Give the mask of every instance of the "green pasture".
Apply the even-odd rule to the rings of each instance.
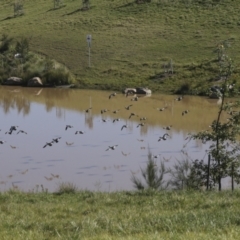
[[[82,10],[82,0],[63,0],[61,7],[54,9],[53,0],[24,0],[24,15],[14,17],[13,0],[2,0],[0,7],[0,33],[4,33],[17,39],[24,37],[29,38],[31,51],[43,54],[65,65],[75,75],[80,87],[104,89],[114,89],[119,90],[125,87],[147,86],[157,92],[175,92],[183,86],[194,94],[200,94],[216,81],[218,76],[217,54],[213,52],[219,43],[228,39],[232,46],[226,51],[235,62],[235,72],[233,76],[233,81],[238,81],[240,56],[239,51],[240,19],[239,14],[240,6],[238,1],[222,0],[195,1],[191,0],[152,0],[151,3],[136,4],[134,0],[90,0],[90,10]],[[86,35],[92,34],[92,42],[90,50],[90,68]],[[172,60],[173,74],[165,74],[169,69],[168,64]]]
[[[0,223],[1,239],[5,239],[24,240],[29,239],[33,240],[50,239],[130,239],[140,239],[144,240],[161,239],[194,239],[198,240],[203,239],[239,239],[240,229],[239,191],[232,192],[187,192],[183,191],[175,192],[122,192],[106,193],[82,191],[65,194],[53,194],[42,192],[35,192],[23,193],[13,190],[0,194]]]

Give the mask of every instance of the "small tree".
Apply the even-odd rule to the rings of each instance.
[[[230,46],[230,44],[228,40],[224,40],[217,44],[216,48],[214,49],[214,53],[217,53],[217,59],[219,62],[219,63],[224,60],[224,59],[226,52],[227,48],[231,47]]]
[[[59,8],[63,6],[63,0],[53,0],[54,4],[54,9],[57,8]]]
[[[134,175],[132,174],[131,180],[134,184],[134,187],[139,190],[149,189],[160,190],[164,190],[168,188],[169,183],[164,180],[164,178],[165,174],[169,173],[169,170],[166,169],[164,164],[162,161],[158,167],[157,164],[153,159],[151,152],[149,150],[148,156],[148,160],[146,168],[144,169],[141,168],[141,173],[146,183],[147,184],[142,183],[142,181]]]
[[[189,179],[191,172],[192,167],[192,163],[187,157],[186,159],[178,160],[176,162],[171,169],[170,172],[171,177],[170,184],[174,189],[181,190],[190,188],[191,182],[190,184]]]
[[[21,40],[17,41],[15,49],[16,52],[21,55],[21,58],[23,58],[28,54],[29,50],[29,42],[27,38],[22,38]]]
[[[23,5],[23,0],[15,0],[15,3],[13,4],[14,10],[14,17],[19,16],[24,14],[24,8],[23,10],[24,3]]]
[[[85,9],[89,9],[90,7],[90,0],[82,0],[82,8]]]
[[[221,101],[217,115],[217,119],[212,122],[211,127],[211,131],[206,130],[192,135],[191,138],[196,139],[201,139],[205,143],[210,142],[209,154],[212,156],[211,169],[211,173],[212,179],[214,183],[218,184],[218,190],[221,191],[222,187],[221,182],[223,178],[228,177],[235,176],[235,181],[239,181],[240,177],[238,170],[239,170],[240,164],[239,158],[240,156],[240,148],[237,142],[237,138],[240,134],[240,101],[230,102],[226,102],[226,97],[229,96],[229,80],[233,71],[233,63],[231,58],[229,58],[225,51],[221,56],[219,60],[219,64],[220,74],[222,81],[222,92]],[[203,166],[207,164],[201,164],[195,169],[200,169],[206,173],[206,167]],[[229,117],[226,122],[224,119],[224,113],[229,114]]]

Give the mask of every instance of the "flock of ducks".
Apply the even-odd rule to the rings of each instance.
[[[10,135],[14,132],[16,131],[16,134],[23,133],[23,134],[27,134],[28,133],[23,130],[18,130],[18,126],[11,126],[9,130],[4,133]],[[46,142],[43,146],[43,148],[50,147],[52,147],[54,143],[55,144],[58,143],[61,138],[62,137],[58,137]],[[137,128],[145,126],[147,118],[148,117],[140,117],[140,122],[137,126]],[[170,139],[170,136],[167,132],[158,138],[158,142],[161,141],[166,141],[169,137]],[[102,115],[107,112],[113,112],[111,113],[116,114],[121,110],[119,109],[113,111],[111,111],[108,109],[103,109],[100,111],[101,115]],[[111,150],[115,150],[118,146],[119,145],[112,145],[114,146],[110,146],[105,150],[107,151]],[[139,117],[139,115],[133,112],[131,112],[128,118],[129,119],[130,119],[135,116],[135,117]],[[117,93],[113,92],[115,93],[111,93],[108,97],[109,101],[111,98],[116,97]],[[162,128],[166,130],[166,131],[170,131],[172,129],[172,125],[170,125]],[[81,130],[77,130],[76,132],[75,130],[75,135],[79,134],[83,134],[86,132]],[[125,106],[125,109],[129,111],[133,106],[133,104],[128,104],[130,105]],[[165,106],[161,108],[157,108],[158,111],[162,111],[166,110],[169,106]],[[124,129],[129,127],[127,123],[121,126],[121,131],[125,130]],[[180,96],[174,99],[175,101],[179,101],[183,100],[183,96]],[[71,125],[66,125],[65,127],[65,131],[72,128],[74,127]],[[189,113],[189,110],[186,110],[182,111],[182,116],[183,116]],[[85,109],[85,113],[89,113],[92,109],[92,107],[88,107],[90,108]],[[113,123],[121,120],[119,119],[121,118],[114,118],[112,121]],[[70,146],[74,144],[73,142],[66,142],[66,146]],[[136,97],[130,99],[133,101],[138,101],[139,97],[135,96]],[[7,142],[3,140],[0,140],[0,144],[3,144]],[[109,121],[103,118],[102,118],[102,122],[106,122]],[[131,93],[127,93],[125,97],[131,96]],[[13,148],[17,148],[11,145],[10,145]],[[127,154],[123,154],[124,156],[129,155]],[[158,154],[154,157],[159,156]]]
[[[139,128],[143,127],[146,125],[147,117],[140,117],[137,113],[131,112],[130,113],[127,119],[131,119],[135,117],[139,117],[140,123],[138,123],[136,127]],[[19,126],[12,126],[4,133],[9,135],[16,134],[27,134],[27,132],[21,129],[19,129]],[[173,126],[169,125],[162,128],[166,130],[166,131],[163,135],[158,137],[158,142],[163,141],[165,141],[172,137],[170,135],[167,131],[171,130]],[[63,138],[61,137],[57,137],[48,141],[44,144],[42,148],[52,147],[54,145],[58,143]],[[101,109],[100,112],[101,116],[104,116],[105,113],[110,112],[117,115],[121,109],[117,109],[113,111],[111,111],[108,109]],[[115,150],[120,146],[117,144],[113,145],[111,145],[106,148],[105,147],[105,151],[113,151]],[[125,111],[130,111],[134,105],[135,104],[130,104],[126,106],[124,106]],[[108,99],[110,100],[118,95],[115,92],[108,95]],[[60,176],[58,175],[53,175],[49,177],[45,176],[46,180],[51,180]],[[68,124],[64,127],[65,131],[66,131],[73,128],[74,130],[74,126]],[[130,126],[126,123],[121,126],[120,130],[123,131],[123,130],[128,128]],[[85,134],[85,131],[80,130],[76,130],[74,131],[75,135],[80,134]],[[112,123],[119,122],[121,119],[117,117],[112,119]],[[168,107],[169,106],[165,106],[161,108],[157,108],[158,111],[165,111]],[[157,154],[150,156],[154,159],[155,159],[161,156],[161,154]],[[84,110],[87,115],[92,109],[92,107],[90,107]],[[189,110],[186,110],[182,111],[182,116],[184,116],[189,113]],[[139,97],[135,96],[130,100],[133,101],[139,101]],[[183,100],[183,96],[181,96],[174,99],[175,101],[179,101]],[[73,142],[66,142],[68,141],[65,142],[67,146],[71,146],[75,143]],[[121,150],[122,155],[126,156],[130,155],[130,152],[126,153],[122,152]],[[0,144],[5,144],[6,142],[7,141],[1,140],[0,139]],[[132,96],[131,93],[127,93],[125,97]],[[103,122],[109,121],[103,118],[100,120]],[[140,142],[142,142],[145,140],[141,139],[136,139]],[[11,148],[14,149],[17,147],[10,145]],[[145,147],[141,147],[141,149],[145,149]]]

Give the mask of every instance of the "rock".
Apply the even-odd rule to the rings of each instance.
[[[18,85],[18,86],[23,84],[22,78],[16,77],[10,77],[2,83],[4,84],[2,85],[14,85],[14,86]]]
[[[134,88],[127,88],[122,92],[125,94],[131,95],[136,94],[136,89]]]
[[[33,77],[35,78],[30,79],[28,82],[27,86],[32,87],[39,87],[43,86],[42,80],[38,77]]]
[[[139,94],[151,94],[151,90],[147,88],[136,88],[136,93]]]
[[[141,87],[137,88],[127,88],[122,92],[127,95],[140,94],[146,94],[150,95],[151,94],[151,90],[147,88],[144,88]]]

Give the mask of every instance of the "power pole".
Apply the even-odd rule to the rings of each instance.
[[[90,54],[91,44],[92,36],[91,35],[87,35],[88,51],[89,59],[89,69],[91,67],[90,58]]]

